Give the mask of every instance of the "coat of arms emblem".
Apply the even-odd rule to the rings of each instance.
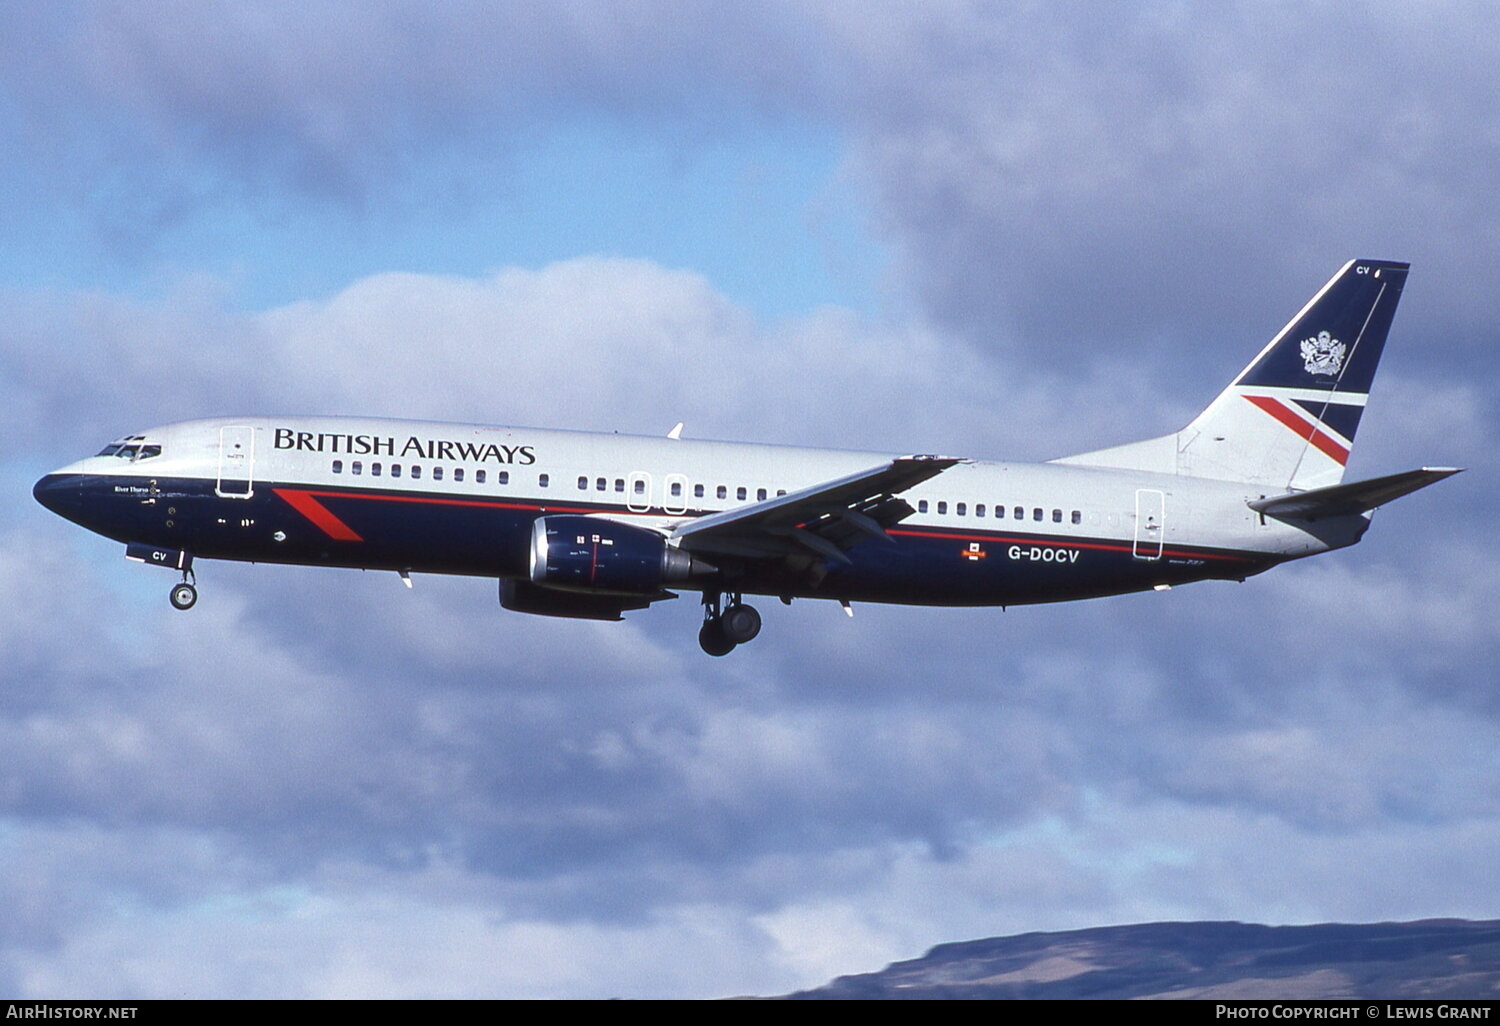
[[[1312,337],[1303,340],[1300,345],[1300,351],[1304,361],[1305,369],[1308,373],[1335,376],[1339,373],[1343,365],[1346,353],[1346,346],[1325,330]]]

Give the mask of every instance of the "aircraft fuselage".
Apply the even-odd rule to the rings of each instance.
[[[337,418],[240,419],[173,424],[143,433],[162,453],[145,460],[98,455],[62,469],[37,484],[37,498],[63,516],[116,541],[186,551],[203,558],[514,578],[527,577],[530,537],[538,517],[565,514],[614,519],[663,533],[688,520],[816,485],[894,457],[869,453],[546,430]],[[1264,491],[1233,483],[1052,465],[964,462],[902,494],[917,511],[888,531],[894,545],[877,538],[862,541],[815,583],[745,562],[734,588],[744,593],[935,605],[1009,605],[1100,596],[1212,578],[1241,579],[1284,560],[1355,542],[1367,521],[1355,516],[1339,530],[1310,531],[1257,515],[1246,504]]]

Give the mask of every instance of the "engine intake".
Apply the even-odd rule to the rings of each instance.
[[[640,595],[660,589],[663,585],[714,572],[715,568],[668,544],[666,538],[654,531],[600,518],[558,515],[539,518],[534,524],[530,561],[530,581],[551,588],[590,592]]]

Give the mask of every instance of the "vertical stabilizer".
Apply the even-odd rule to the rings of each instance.
[[[1176,435],[1062,459],[1058,462],[1178,473],[1182,475],[1249,482],[1279,491],[1328,487],[1341,481],[1409,267],[1408,263],[1353,259],[1340,270],[1201,414]]]

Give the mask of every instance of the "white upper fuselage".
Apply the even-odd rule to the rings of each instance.
[[[211,481],[232,516],[239,504],[274,486],[324,490],[379,489],[382,493],[516,504],[544,513],[574,512],[623,519],[664,531],[686,518],[742,507],[867,469],[893,457],[879,453],[525,428],[359,418],[289,417],[189,421],[155,428],[139,437],[162,452],[147,459],[94,456],[57,472],[129,479]],[[980,537],[1066,548],[1111,543],[1143,559],[1171,559],[1174,552],[1220,549],[1267,557],[1264,565],[1345,544],[1257,514],[1245,504],[1265,494],[1253,485],[1172,475],[1063,465],[972,460],[961,463],[901,494],[916,511],[899,524],[899,533]],[[229,439],[241,437],[239,456],[229,457]]]

